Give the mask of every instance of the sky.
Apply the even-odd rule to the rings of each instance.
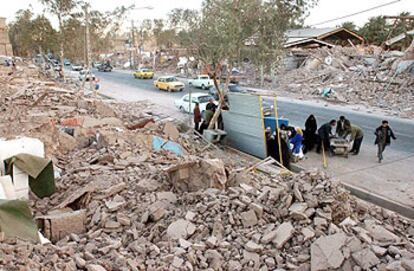
[[[128,20],[133,19],[139,21],[144,19],[165,18],[169,11],[175,8],[185,8],[196,9],[200,8],[202,0],[153,0],[149,1],[139,0],[89,0],[93,9],[104,11],[109,11],[120,5],[128,6],[133,4],[137,7],[152,6],[153,10],[135,10],[130,12]],[[319,0],[318,5],[310,11],[310,16],[306,19],[305,24],[311,26],[320,22],[340,17],[394,1],[392,0]],[[344,19],[315,26],[316,27],[329,27],[339,25],[343,22],[348,21],[352,21],[358,26],[362,26],[371,17],[381,15],[397,15],[404,11],[408,11],[414,15],[414,0],[400,0],[399,2],[380,8]],[[38,0],[16,0],[10,1],[4,0],[0,0],[1,5],[0,12],[0,17],[6,17],[8,22],[14,19],[16,12],[21,9],[25,9],[31,7],[35,13],[42,13],[43,8]],[[56,25],[56,20],[51,18],[55,27]]]

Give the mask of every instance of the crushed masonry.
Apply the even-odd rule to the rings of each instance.
[[[34,217],[38,220],[40,229],[53,243],[44,245],[16,239],[8,239],[0,233],[0,264],[4,270],[88,270],[92,271],[115,270],[262,270],[413,270],[414,254],[414,223],[392,212],[384,212],[381,208],[355,199],[337,182],[332,182],[325,173],[317,171],[272,176],[259,171],[240,171],[252,166],[252,162],[229,150],[204,149],[206,145],[189,131],[174,123],[167,124],[147,102],[119,104],[88,96],[78,96],[74,87],[51,82],[33,66],[19,66],[17,73],[9,75],[5,67],[0,67],[0,108],[0,138],[23,136],[37,138],[44,143],[47,157],[52,160],[56,168],[56,193],[42,200],[31,194],[28,202]],[[175,141],[186,151],[187,155],[179,156],[165,149],[155,153],[152,148],[152,136]],[[59,140],[59,132],[73,127],[73,134]],[[149,118],[153,120],[150,125],[131,126]],[[39,100],[46,91],[48,95]]]

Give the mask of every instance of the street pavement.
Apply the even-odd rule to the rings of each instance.
[[[319,126],[327,122],[331,119],[338,119],[340,115],[345,115],[351,122],[364,129],[364,140],[361,150],[361,154],[357,156],[351,156],[347,159],[340,157],[329,157],[327,172],[340,180],[378,194],[408,206],[414,207],[414,121],[383,116],[380,112],[370,113],[355,111],[345,106],[333,105],[315,101],[304,101],[283,97],[278,97],[278,108],[279,116],[288,118],[291,124],[302,127],[309,114],[314,114]],[[170,93],[156,89],[153,85],[153,80],[135,79],[130,71],[121,71],[115,70],[109,73],[95,72],[100,81],[101,88],[100,93],[118,100],[129,102],[147,100],[159,106],[166,115],[182,120],[190,120],[190,115],[179,112],[174,105],[174,100],[180,98],[191,90],[193,92],[206,92],[199,89],[195,89],[187,86],[183,92]],[[374,146],[374,132],[383,119],[388,119],[398,139],[392,142],[390,147],[386,149],[384,162],[380,165],[376,159],[376,146]],[[322,168],[322,157],[314,153],[309,153],[307,159],[299,163],[306,168]],[[273,98],[264,98],[269,100]]]

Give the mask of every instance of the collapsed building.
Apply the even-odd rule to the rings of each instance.
[[[215,147],[199,138],[186,126],[160,114],[148,103],[114,103],[89,95],[83,95],[76,87],[56,83],[46,77],[34,66],[21,64],[14,73],[10,68],[0,68],[1,105],[0,136],[3,142],[10,142],[19,137],[29,137],[44,144],[44,151],[37,154],[52,162],[55,190],[49,195],[40,195],[32,185],[22,192],[27,199],[10,198],[7,193],[0,203],[0,264],[4,270],[240,270],[414,270],[414,225],[412,221],[397,214],[354,198],[337,181],[329,179],[323,172],[311,171],[295,174],[282,170],[270,171],[256,160],[224,147]],[[8,189],[15,189],[14,182]]]
[[[6,25],[6,18],[0,17],[0,57],[3,56],[9,56],[7,57],[13,56],[13,52],[11,43],[10,42],[8,33]]]

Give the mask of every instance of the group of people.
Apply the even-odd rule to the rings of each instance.
[[[203,131],[208,128],[209,125],[217,109],[217,105],[215,103],[213,99],[210,99],[208,103],[204,112],[204,116],[203,117],[200,108],[199,103],[195,103],[195,106],[193,110],[194,125],[195,125],[194,129],[201,134],[203,134]],[[222,122],[221,118],[221,114],[218,120],[219,127]]]
[[[266,139],[268,156],[272,157],[283,164],[286,168],[290,168],[290,162],[292,158],[297,159],[303,159],[306,153],[313,150],[316,147],[317,154],[323,151],[332,156],[334,150],[330,140],[333,138],[341,138],[350,145],[350,153],[354,155],[359,155],[364,135],[362,128],[352,123],[344,116],[340,116],[338,120],[333,119],[318,128],[316,119],[314,115],[310,115],[305,122],[305,129],[297,128],[291,126],[281,125],[279,130],[272,134],[270,127],[266,128]],[[391,138],[395,140],[396,138],[388,122],[389,121],[383,120],[381,125],[375,131],[376,138],[375,143],[378,148],[377,155],[379,164],[383,159],[383,153],[385,149],[391,142]],[[279,132],[280,140],[277,139],[277,132]],[[282,155],[278,154],[281,150]]]
[[[363,131],[360,127],[356,125],[351,123],[345,116],[340,116],[339,120],[337,121],[333,119],[328,123],[326,123],[319,128],[317,132],[318,137],[317,151],[319,154],[322,148],[325,152],[326,150],[328,154],[333,154],[333,147],[331,144],[331,138],[335,137],[337,138],[341,138],[347,141],[352,147],[350,151],[351,154],[358,155],[361,147],[364,135]],[[314,118],[312,115],[310,117]]]

